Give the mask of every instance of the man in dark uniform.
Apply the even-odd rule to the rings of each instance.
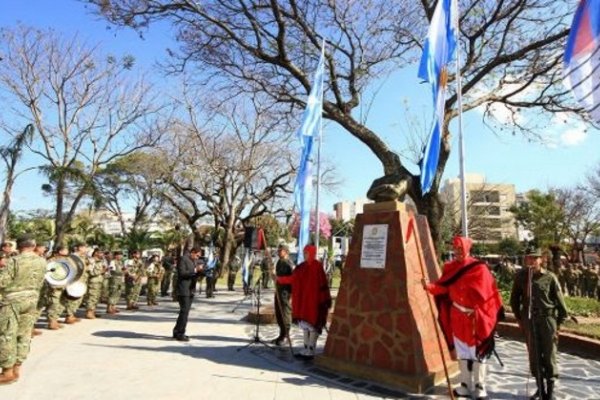
[[[278,248],[278,255],[279,259],[276,264],[275,269],[275,300],[274,298],[276,320],[279,327],[279,336],[271,341],[276,345],[282,345],[284,341],[288,336],[291,323],[291,312],[290,299],[291,297],[293,264],[289,257],[289,250],[288,246],[284,244],[280,244]]]
[[[173,337],[179,341],[189,341],[189,337],[185,335],[188,318],[193,296],[191,284],[203,267],[197,265],[196,261],[202,252],[197,248],[193,248],[190,253],[182,256],[177,266],[177,299],[180,305],[180,309],[177,321],[173,331]]]
[[[538,390],[530,399],[554,399],[554,387],[558,374],[556,355],[559,327],[566,319],[568,314],[556,275],[542,267],[548,258],[538,251],[529,255],[526,260],[529,267],[518,271],[514,281],[510,301],[513,312],[525,334],[529,357],[531,371],[536,380]]]

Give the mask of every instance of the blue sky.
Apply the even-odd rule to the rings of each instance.
[[[587,173],[600,162],[600,137],[597,131],[588,129],[576,123],[566,123],[552,115],[536,117],[549,124],[549,128],[539,133],[547,137],[544,143],[529,141],[520,135],[515,136],[506,131],[498,135],[482,124],[482,112],[472,111],[464,116],[464,129],[467,172],[485,174],[489,183],[514,183],[518,192],[534,188],[545,189],[551,186],[567,186],[581,181]],[[143,40],[132,30],[111,27],[104,21],[90,14],[82,3],[74,0],[2,0],[0,7],[0,27],[10,27],[20,21],[24,24],[42,28],[51,27],[67,35],[77,33],[93,42],[99,42],[106,53],[133,54],[140,65],[150,69],[155,62],[166,55],[165,48],[176,45],[171,41],[171,31],[167,25],[153,26],[144,36]],[[367,125],[385,139],[393,149],[399,151],[406,147],[403,129],[406,125],[405,104],[409,104],[410,116],[422,122],[422,130],[428,133],[431,111],[430,88],[418,83],[416,64],[389,77],[383,84],[370,111]],[[366,146],[331,122],[326,122],[324,127],[323,158],[336,165],[343,184],[337,195],[324,193],[320,210],[331,212],[334,202],[342,199],[350,200],[364,196],[372,181],[383,173],[380,164]],[[15,209],[50,208],[48,200],[41,195],[40,186],[43,180],[30,172],[17,182],[14,205]],[[458,176],[458,153],[454,136],[453,150],[443,179]],[[36,161],[30,159],[25,162],[32,166]],[[408,164],[409,169],[416,171],[415,166]],[[497,113],[502,120],[502,109]]]

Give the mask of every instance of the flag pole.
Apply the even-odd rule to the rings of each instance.
[[[456,68],[457,92],[458,118],[459,146],[459,164],[461,192],[461,211],[462,233],[462,237],[469,237],[468,228],[467,203],[466,183],[465,176],[465,154],[463,135],[462,113],[463,109],[462,104],[462,81],[460,68],[461,64],[460,49],[460,43],[457,36],[456,57],[457,55]],[[459,18],[457,14],[455,18]],[[459,26],[457,22],[455,26]]]
[[[316,199],[315,222],[316,227],[315,230],[315,242],[317,258],[319,253],[320,220],[319,216],[320,210],[320,193],[321,175],[320,171],[321,163],[321,154],[322,134],[323,120],[322,116],[323,94],[323,89],[320,94],[321,111],[321,116],[319,120],[319,134],[318,138],[317,159],[317,170]],[[322,44],[321,57],[324,61],[325,39],[324,38]]]

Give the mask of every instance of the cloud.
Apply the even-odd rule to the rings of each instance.
[[[560,136],[560,141],[562,145],[567,146],[576,146],[584,142],[588,135],[586,130],[581,128],[574,128],[564,131]]]

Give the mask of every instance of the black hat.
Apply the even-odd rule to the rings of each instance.
[[[283,250],[287,252],[289,252],[289,247],[288,245],[284,243],[280,243],[278,246],[279,251],[280,250]]]

